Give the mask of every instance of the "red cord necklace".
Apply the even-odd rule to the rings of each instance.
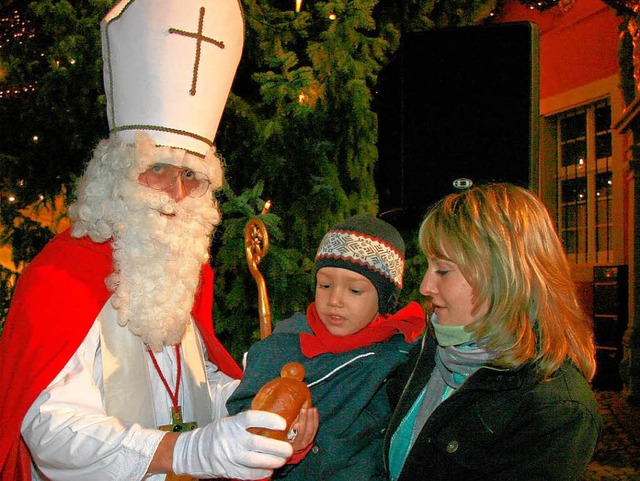
[[[178,404],[179,400],[179,393],[181,377],[181,360],[180,343],[175,346],[177,367],[176,384],[175,391],[172,391],[165,377],[162,372],[155,356],[152,350],[148,348],[147,349],[153,364],[172,401],[171,418],[171,424],[160,426],[159,429],[167,431],[180,432],[187,430],[192,430],[197,427],[197,423],[193,422],[183,422],[182,417],[181,406]]]

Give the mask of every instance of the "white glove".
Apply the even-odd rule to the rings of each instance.
[[[273,469],[281,467],[292,454],[292,447],[289,443],[250,433],[245,429],[249,427],[260,427],[279,430],[285,429],[286,421],[279,415],[265,411],[249,410],[230,417],[223,418],[190,432],[180,434],[174,447],[172,465],[173,471],[177,474],[184,474],[204,478],[220,477],[242,479],[259,479],[270,477]]]

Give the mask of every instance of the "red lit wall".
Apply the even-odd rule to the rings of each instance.
[[[538,25],[540,37],[540,98],[544,99],[613,75],[618,71],[618,29],[622,19],[615,15],[615,11],[599,0],[575,0],[573,6],[564,12],[557,6],[542,13],[528,8],[516,1],[508,2],[504,10],[504,15],[497,21],[504,22],[528,20]]]

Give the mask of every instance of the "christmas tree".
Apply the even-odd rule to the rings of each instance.
[[[0,243],[11,248],[13,265],[20,271],[53,236],[52,230],[34,219],[40,211],[48,211],[55,217],[53,224],[65,213],[60,204],[68,200],[75,177],[79,175],[92,147],[101,136],[107,134],[101,83],[101,66],[98,23],[110,5],[109,1],[62,1],[44,0],[37,2],[15,1],[4,2],[0,14],[0,177],[2,181],[0,192]],[[3,267],[0,271],[0,312],[4,320],[13,287],[18,275],[16,270]]]
[[[369,212],[376,214],[378,209],[374,172],[377,159],[377,119],[372,107],[378,73],[394,52],[404,31],[436,27],[473,24],[487,17],[495,6],[494,1],[440,2],[410,1],[380,3],[374,0],[340,0],[325,2],[303,2],[298,13],[293,1],[249,0],[244,3],[247,28],[246,52],[217,139],[218,148],[225,159],[227,180],[236,192],[255,184],[255,209],[261,209],[261,196],[273,201],[272,212],[279,217],[281,229],[274,229],[277,238],[262,266],[269,287],[274,322],[281,320],[296,311],[304,311],[313,297],[313,261],[319,241],[330,226],[356,213]],[[257,339],[257,311],[255,290],[250,277],[238,276],[243,267],[237,261],[243,223],[227,217],[223,220],[223,245],[215,259],[217,297],[214,308],[217,331],[227,346],[247,346]],[[409,247],[406,285],[415,287],[404,291],[403,302],[416,296],[423,261],[414,243],[407,239]]]
[[[372,104],[378,72],[394,53],[404,32],[479,23],[495,8],[495,0],[404,0],[301,1],[297,12],[294,0],[245,0],[246,39],[243,57],[216,140],[219,152],[225,160],[227,184],[220,195],[224,221],[214,238],[212,261],[216,274],[215,320],[217,333],[237,357],[258,337],[257,291],[244,259],[243,231],[246,221],[260,212],[266,199],[274,201],[271,212],[262,216],[271,236],[271,250],[260,266],[268,285],[274,323],[305,307],[313,299],[313,257],[322,235],[330,226],[357,212],[377,213],[377,197],[373,175],[377,159],[377,120]],[[0,174],[2,181],[0,204],[0,243],[11,247],[16,270],[0,269],[0,320],[5,318],[13,286],[20,269],[54,236],[54,229],[33,220],[33,210],[50,209],[57,216],[65,216],[64,206],[55,207],[55,199],[72,200],[75,182],[98,140],[108,136],[102,80],[99,22],[115,0],[35,1],[5,1],[0,8]],[[421,259],[410,251],[406,284],[417,288]],[[406,288],[405,299],[416,293]],[[416,243],[406,240],[412,250]]]

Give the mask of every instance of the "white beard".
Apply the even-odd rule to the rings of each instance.
[[[117,310],[119,324],[127,327],[153,350],[158,352],[165,345],[174,345],[181,342],[187,325],[191,320],[191,312],[200,277],[202,265],[209,260],[209,248],[214,225],[219,222],[220,216],[212,200],[212,193],[208,192],[201,198],[186,198],[177,203],[167,194],[133,182],[126,182],[122,189],[122,197],[127,208],[115,226],[113,237],[114,263],[114,272],[107,280],[107,287],[114,292],[112,303]]]
[[[118,313],[118,323],[128,328],[154,350],[159,351],[165,345],[173,345],[180,342],[191,319],[190,315],[199,281],[201,267],[209,258],[208,252],[214,227],[222,220],[212,193],[221,187],[223,176],[220,159],[212,148],[203,159],[176,148],[158,147],[147,134],[137,134],[135,145],[124,144],[114,135],[99,143],[78,186],[78,200],[69,207],[69,214],[73,221],[72,236],[79,238],[88,236],[95,242],[113,241],[114,271],[106,280],[107,286],[113,293],[112,302]],[[177,203],[166,193],[138,183],[139,175],[155,162],[167,163],[205,173],[211,181],[210,189],[200,198],[185,198]]]

